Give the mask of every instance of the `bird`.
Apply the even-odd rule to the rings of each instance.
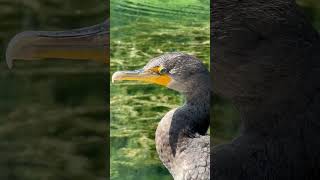
[[[109,64],[109,20],[106,20],[99,24],[88,27],[63,31],[26,31],[19,33],[12,38],[8,44],[6,51],[6,61],[9,68],[12,68],[14,60],[38,60],[55,59],[78,60],[93,60],[105,64]]]
[[[275,180],[279,179],[283,180],[304,179],[309,180],[320,179],[320,98],[320,82],[317,78],[320,74],[320,39],[319,34],[314,28],[294,0],[272,0],[268,1],[258,0],[254,1],[248,0],[216,0],[212,2],[211,23],[211,40],[213,44],[211,48],[211,76],[213,84],[212,89],[215,94],[230,100],[239,112],[241,120],[241,132],[229,142],[211,147],[211,179],[218,180],[235,180],[244,179],[249,180],[262,179]]]
[[[193,56],[184,53],[176,52],[170,52],[154,58],[149,61],[142,69],[129,71],[117,71],[112,76],[112,82],[128,80],[131,81],[138,81],[160,85],[179,92],[185,96],[186,100],[183,106],[171,110],[162,118],[157,127],[155,135],[156,149],[159,156],[163,164],[169,171],[175,180],[205,180],[210,179],[210,137],[207,133],[210,122],[210,97],[211,93],[210,78],[209,72],[206,67],[202,64],[200,60]]]

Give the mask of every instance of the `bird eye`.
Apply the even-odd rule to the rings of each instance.
[[[161,66],[160,66],[158,70],[159,74],[163,74],[167,72],[167,69]]]

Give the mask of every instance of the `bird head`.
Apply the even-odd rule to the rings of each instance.
[[[107,62],[109,42],[108,37],[109,39],[109,24],[107,20],[105,22],[94,26],[66,31],[26,31],[18,34],[10,41],[6,51],[6,60],[10,69],[13,65],[13,60],[34,60],[53,59],[86,60],[94,60],[106,63]]]
[[[161,85],[177,91],[183,93],[187,93],[194,90],[194,88],[201,88],[205,84],[209,86],[209,73],[205,66],[196,58],[192,56],[181,53],[175,52],[173,53],[168,53],[152,59],[141,69],[137,70],[129,71],[119,71],[114,73],[112,77],[112,81],[122,81],[124,80],[139,81]]]

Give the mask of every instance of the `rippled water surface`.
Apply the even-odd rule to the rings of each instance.
[[[194,55],[201,59],[208,67],[209,61],[210,41],[209,34],[209,0],[191,0],[169,1],[153,0],[149,1],[139,0],[112,0],[111,5],[111,74],[117,70],[131,69],[130,70],[141,68],[152,58],[166,52],[179,51]],[[164,114],[171,109],[182,104],[184,100],[179,94],[163,87],[155,85],[149,85],[132,82],[124,82],[111,85],[111,175],[111,179],[124,179],[159,180],[172,179],[168,172],[161,163],[156,152],[154,141],[154,134],[158,123]]]

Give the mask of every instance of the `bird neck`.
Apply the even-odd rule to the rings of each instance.
[[[189,135],[193,136],[197,134],[204,135],[207,131],[209,127],[210,121],[210,94],[211,92],[209,88],[205,87],[199,87],[193,91],[186,93],[185,92],[186,102],[182,107],[179,108],[181,113],[182,113],[189,116],[182,119],[177,119],[177,121],[181,121],[185,122],[180,127],[188,131]]]
[[[207,132],[210,123],[210,119],[209,115],[210,111],[210,89],[205,87],[200,86],[191,92],[185,93],[186,99],[186,103],[182,106],[176,109],[171,110],[163,117],[158,126],[156,132],[156,148],[160,158],[163,163],[171,173],[174,177],[175,168],[179,168],[175,166],[175,160],[179,158],[180,152],[184,151],[188,146],[188,144],[192,138],[199,137],[199,135],[205,135]]]

